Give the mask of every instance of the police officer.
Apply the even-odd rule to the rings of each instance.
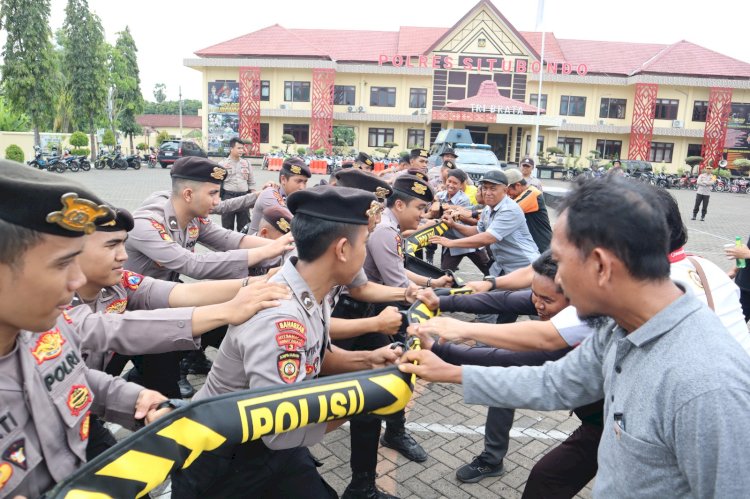
[[[243,196],[252,191],[255,185],[255,182],[252,169],[250,162],[242,157],[245,152],[245,142],[234,136],[229,142],[229,156],[218,163],[228,171],[221,192],[221,199],[224,200]],[[228,213],[222,215],[222,226],[231,230],[235,228],[235,218],[236,220],[236,230],[240,230],[251,221],[247,209]]]
[[[230,329],[204,385],[196,395],[196,400],[244,389],[290,385],[328,373],[368,369],[392,361],[399,350],[387,347],[371,352],[348,352],[329,345],[328,328],[330,317],[329,293],[334,286],[350,283],[361,268],[366,252],[365,246],[371,218],[378,208],[375,196],[362,191],[343,187],[318,186],[289,195],[288,206],[293,215],[292,229],[299,257],[288,260],[271,281],[285,283],[294,295],[278,307],[260,312],[244,324]],[[342,421],[332,421],[270,436],[238,446],[228,461],[205,452],[185,470],[179,470],[171,477],[174,497],[337,497],[335,493],[320,476],[307,447],[321,441],[325,433],[339,426]]]
[[[360,152],[353,163],[353,167],[360,169],[367,172],[372,172],[374,168],[374,162],[371,156],[364,152]]]
[[[85,461],[90,414],[107,415],[108,420],[133,429],[138,418],[150,420],[158,415],[157,406],[167,400],[161,394],[87,368],[82,361],[80,342],[70,318],[62,314],[72,298],[74,292],[85,280],[78,263],[87,233],[94,231],[97,220],[112,213],[97,197],[79,184],[8,161],[0,161],[0,457],[0,496],[38,497],[60,480],[69,476]]]
[[[276,240],[291,232],[292,213],[284,206],[272,205],[266,207],[263,211],[258,233],[257,236],[265,239]],[[292,250],[281,256],[261,262],[250,269],[250,275],[255,276],[260,276],[268,274],[271,269],[280,267],[290,257],[296,255],[296,251]]]
[[[257,234],[262,213],[267,206],[286,206],[286,197],[299,190],[305,189],[311,176],[310,169],[301,158],[293,157],[284,161],[279,174],[279,186],[272,188],[268,188],[263,190],[257,200],[252,213],[252,219],[248,233],[253,234]]]
[[[394,181],[404,175],[413,175],[416,170],[427,178],[427,172],[429,152],[426,149],[418,148],[410,150],[409,163],[408,169],[400,171],[393,176],[392,181]]]

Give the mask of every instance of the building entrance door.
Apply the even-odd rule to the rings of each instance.
[[[502,134],[488,133],[487,138],[487,144],[491,146],[492,150],[501,161],[507,161],[507,134]]]

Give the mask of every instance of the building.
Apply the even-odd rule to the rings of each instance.
[[[684,165],[685,156],[702,155],[715,161],[750,156],[750,65],[683,40],[670,45],[557,39],[553,33],[518,32],[489,0],[481,0],[450,28],[402,27],[398,32],[295,29],[274,25],[198,51],[184,64],[203,73],[204,94],[203,132],[212,151],[232,133],[252,139],[254,154],[264,153],[281,144],[281,134],[293,134],[298,144],[330,150],[333,127],[351,127],[356,135],[351,147],[370,152],[390,141],[398,144],[397,151],[413,146],[429,146],[442,128],[469,128],[476,143],[490,144],[500,159],[513,162],[532,151],[535,124],[539,122],[538,152],[555,145],[584,162],[594,149],[602,156],[663,162],[670,171]],[[537,94],[540,77],[542,81],[541,99]]]

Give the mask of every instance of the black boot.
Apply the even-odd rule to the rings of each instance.
[[[207,375],[211,368],[212,362],[207,358],[202,350],[196,350],[188,353],[180,362],[180,370],[183,375],[189,374],[198,375]]]
[[[375,482],[376,472],[355,472],[352,476],[352,480],[343,493],[342,499],[398,499],[397,496],[390,495],[377,488]]]
[[[427,460],[428,456],[426,452],[405,429],[402,425],[390,425],[386,424],[386,429],[380,440],[381,445],[396,450],[409,460],[416,462],[423,462]],[[395,428],[390,427],[395,426]]]

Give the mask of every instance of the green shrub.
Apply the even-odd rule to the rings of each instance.
[[[81,156],[89,156],[90,154],[90,149],[88,148],[83,147],[79,148],[77,147],[71,149],[71,153],[72,155]]]
[[[75,147],[83,147],[88,145],[89,141],[88,136],[84,133],[80,131],[76,131],[70,136],[69,141],[70,144]]]
[[[148,147],[146,143],[145,142],[141,142],[137,144],[136,149],[140,151],[144,151],[148,149]]]
[[[14,144],[11,144],[6,148],[5,153],[5,158],[9,160],[15,161],[23,164],[25,158],[23,151],[20,147]]]

